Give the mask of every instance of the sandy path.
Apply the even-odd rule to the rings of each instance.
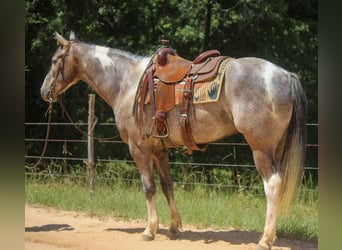
[[[26,205],[25,210],[25,249],[30,250],[94,250],[98,249],[105,250],[109,249],[114,250],[120,250],[124,249],[135,250],[155,250],[159,249],[168,250],[184,250],[195,249],[200,250],[204,249],[227,250],[255,249],[260,234],[252,232],[241,231],[233,229],[228,230],[198,229],[192,226],[183,225],[183,232],[180,239],[175,241],[169,240],[166,236],[167,230],[167,226],[161,225],[155,240],[150,242],[145,242],[141,240],[141,234],[145,226],[145,221],[122,221],[111,218],[102,219],[95,217],[90,217],[80,213],[65,211],[61,211],[51,208]],[[278,239],[273,249],[295,249],[317,249],[317,243],[298,241],[299,240]]]

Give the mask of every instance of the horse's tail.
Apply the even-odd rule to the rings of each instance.
[[[306,127],[306,108],[307,102],[304,91],[301,85],[299,78],[296,74],[290,73],[290,77],[292,89],[293,109],[292,115],[285,140],[282,162],[281,163],[282,180],[283,178],[280,194],[281,197],[280,202],[280,207],[285,214],[288,213],[295,198],[302,180],[304,169],[305,159]]]

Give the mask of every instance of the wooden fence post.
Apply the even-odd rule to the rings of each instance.
[[[95,193],[95,187],[94,183],[95,171],[94,169],[95,165],[94,158],[94,134],[95,118],[94,114],[95,102],[95,94],[89,94],[89,100],[88,121],[88,150],[87,171],[87,175],[90,191],[90,193]]]

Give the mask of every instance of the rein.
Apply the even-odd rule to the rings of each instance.
[[[63,57],[58,58],[58,67],[53,76],[53,80],[50,86],[49,91],[49,97],[50,103],[55,100],[55,88],[57,80],[58,77],[62,70],[66,56],[68,56],[70,51],[71,45],[76,41],[71,40],[66,46],[65,50],[67,51],[61,56]],[[91,136],[88,133],[82,130],[78,127],[76,125],[72,119],[65,106],[62,100],[62,98],[58,98],[63,114],[64,113],[75,128],[77,130],[81,133],[87,136]],[[110,137],[105,138],[101,138],[93,136],[92,136],[94,139],[99,141],[110,140],[111,140],[116,138],[120,136],[118,135]],[[94,121],[94,126],[95,126],[97,122],[97,117],[95,123]],[[63,78],[63,73],[62,76]]]
[[[119,136],[120,135],[116,135],[111,137],[97,137],[89,135],[87,132],[81,129],[75,124],[68,111],[67,111],[65,106],[62,100],[62,98],[59,98],[59,102],[63,113],[67,116],[68,119],[72,124],[76,130],[77,130],[84,135],[89,136],[93,137],[92,138],[101,142],[102,141],[112,140],[118,138]],[[96,116],[95,117],[95,121],[92,129],[94,128],[98,120]]]
[[[49,102],[49,105],[45,113],[45,117],[48,114],[47,128],[44,145],[42,152],[38,160],[34,165],[33,167],[26,167],[32,169],[36,169],[44,157],[47,147],[49,139],[50,130],[51,124],[51,116],[53,108],[53,102]],[[59,102],[63,113],[66,114],[67,117],[74,127],[74,128],[84,135],[89,136],[90,136],[88,133],[81,129],[75,124],[70,115],[66,109],[64,103],[63,103],[61,98],[59,98]],[[92,138],[101,142],[102,141],[106,141],[115,139],[119,137],[119,135],[115,135],[117,136],[108,137],[104,137],[100,138],[100,137],[91,136]],[[97,122],[97,118],[95,115],[95,121],[92,129],[94,128]]]
[[[51,102],[50,101],[47,111],[45,113],[45,117],[48,113],[48,117],[47,128],[46,135],[43,149],[41,154],[38,160],[32,168],[32,169],[36,169],[39,164],[42,160],[46,152],[50,130],[51,116],[53,107],[53,103]]]

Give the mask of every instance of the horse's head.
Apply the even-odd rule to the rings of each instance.
[[[77,76],[77,70],[75,66],[75,60],[72,54],[72,48],[75,38],[75,36],[73,32],[70,33],[69,41],[56,32],[55,33],[55,37],[57,40],[58,47],[52,58],[52,63],[50,69],[45,78],[41,88],[41,95],[44,100],[49,102],[53,102],[57,100],[57,96],[66,91],[70,87],[78,81]]]

